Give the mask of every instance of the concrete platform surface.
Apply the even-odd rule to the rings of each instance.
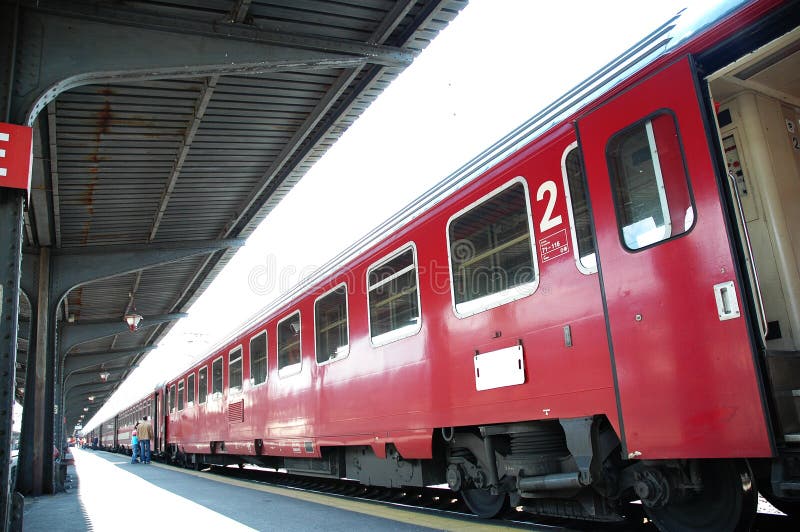
[[[261,530],[317,530],[350,532],[450,530],[511,530],[506,527],[479,520],[473,521],[446,517],[373,503],[261,485],[157,464],[132,464],[127,456],[99,451],[74,449],[75,465],[68,468],[69,479],[67,493],[25,499],[23,532],[81,531],[104,532],[179,530],[209,530],[231,532]]]

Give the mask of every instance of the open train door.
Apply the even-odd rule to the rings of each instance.
[[[599,268],[614,368],[624,449],[629,457],[642,459],[770,456],[772,452],[756,362],[747,323],[739,275],[735,265],[706,126],[691,59],[687,56],[656,72],[580,117],[577,124],[596,232]]]

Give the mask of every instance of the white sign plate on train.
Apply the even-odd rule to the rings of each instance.
[[[476,385],[476,389],[480,391],[521,384],[525,382],[523,350],[521,345],[479,354],[474,356],[474,361]]]

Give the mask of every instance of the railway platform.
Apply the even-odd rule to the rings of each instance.
[[[63,493],[25,499],[23,531],[97,532],[142,530],[146,521],[146,530],[214,530],[230,532],[261,530],[383,531],[388,530],[404,532],[435,530],[512,530],[507,524],[494,524],[481,520],[467,520],[457,517],[434,515],[417,510],[386,506],[381,504],[271,486],[186,470],[160,464],[130,464],[130,458],[123,455],[75,448],[73,452],[75,464],[68,467],[66,489]]]

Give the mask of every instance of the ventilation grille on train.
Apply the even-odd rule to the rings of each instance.
[[[244,409],[243,400],[233,403],[228,404],[228,419],[229,423],[239,423],[244,421]]]

